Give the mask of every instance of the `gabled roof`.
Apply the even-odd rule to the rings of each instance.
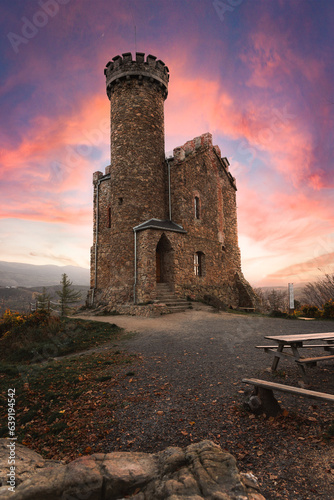
[[[181,226],[170,220],[162,220],[153,218],[149,220],[148,220],[133,228],[135,232],[148,229],[156,229],[161,230],[172,231],[182,233],[186,233],[186,230]]]

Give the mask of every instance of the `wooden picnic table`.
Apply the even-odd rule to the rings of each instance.
[[[270,346],[256,346],[259,348],[263,348],[268,353],[274,356],[274,359],[271,368],[274,372],[277,368],[280,358],[286,358],[291,359],[298,364],[302,374],[303,380],[308,385],[308,379],[305,370],[305,365],[315,365],[320,361],[325,361],[334,358],[334,332],[329,332],[327,333],[297,334],[293,335],[265,336],[265,338],[276,343],[278,345]],[[322,348],[326,351],[330,351],[330,355],[320,356],[315,356],[306,358],[301,355],[299,350],[304,348]],[[312,341],[321,341],[325,343],[319,345],[310,343]],[[283,350],[287,348],[289,352]]]

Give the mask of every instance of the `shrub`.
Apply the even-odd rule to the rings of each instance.
[[[6,336],[10,333],[12,329],[24,323],[26,319],[26,317],[17,312],[13,312],[8,309],[5,312],[0,320],[0,339],[1,337]]]
[[[269,314],[270,317],[279,318],[286,318],[290,316],[286,313],[279,310],[272,310]]]
[[[334,303],[332,299],[331,299],[323,305],[323,312],[322,316],[325,318],[334,318]]]
[[[46,340],[51,340],[59,334],[61,326],[59,318],[52,317],[46,310],[38,311],[28,314],[21,314],[7,310],[0,320],[0,338],[1,360],[7,360],[15,359],[19,361],[27,360],[33,358],[33,351],[39,343],[44,345]]]
[[[302,312],[303,316],[310,318],[322,317],[321,316],[321,311],[315,306],[306,305],[302,307]]]

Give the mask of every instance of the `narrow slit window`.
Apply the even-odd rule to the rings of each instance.
[[[195,219],[200,219],[200,201],[198,196],[195,196],[194,201],[194,211]]]
[[[204,258],[204,254],[201,252],[196,252],[194,255],[194,272],[195,276],[203,276],[203,270]]]
[[[109,205],[107,213],[107,227],[110,228],[111,228],[111,208]]]

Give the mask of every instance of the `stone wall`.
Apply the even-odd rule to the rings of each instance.
[[[227,160],[220,158],[220,151],[218,146],[213,146],[211,133],[206,133],[173,150],[174,158],[170,160],[171,172],[172,218],[177,223],[182,225],[188,234],[176,237],[182,240],[176,244],[175,252],[176,260],[174,288],[178,295],[195,299],[201,299],[206,295],[213,295],[219,298],[228,305],[238,306],[240,294],[237,284],[237,276],[247,287],[247,283],[242,274],[240,253],[238,243],[236,199],[236,187],[235,180],[229,172]],[[194,269],[194,256],[195,252],[203,252],[204,256],[203,276],[195,276]],[[195,197],[199,197],[200,207],[199,219],[195,217],[194,202]],[[251,288],[248,284],[248,292],[252,294]],[[168,234],[169,239],[176,239]]]

